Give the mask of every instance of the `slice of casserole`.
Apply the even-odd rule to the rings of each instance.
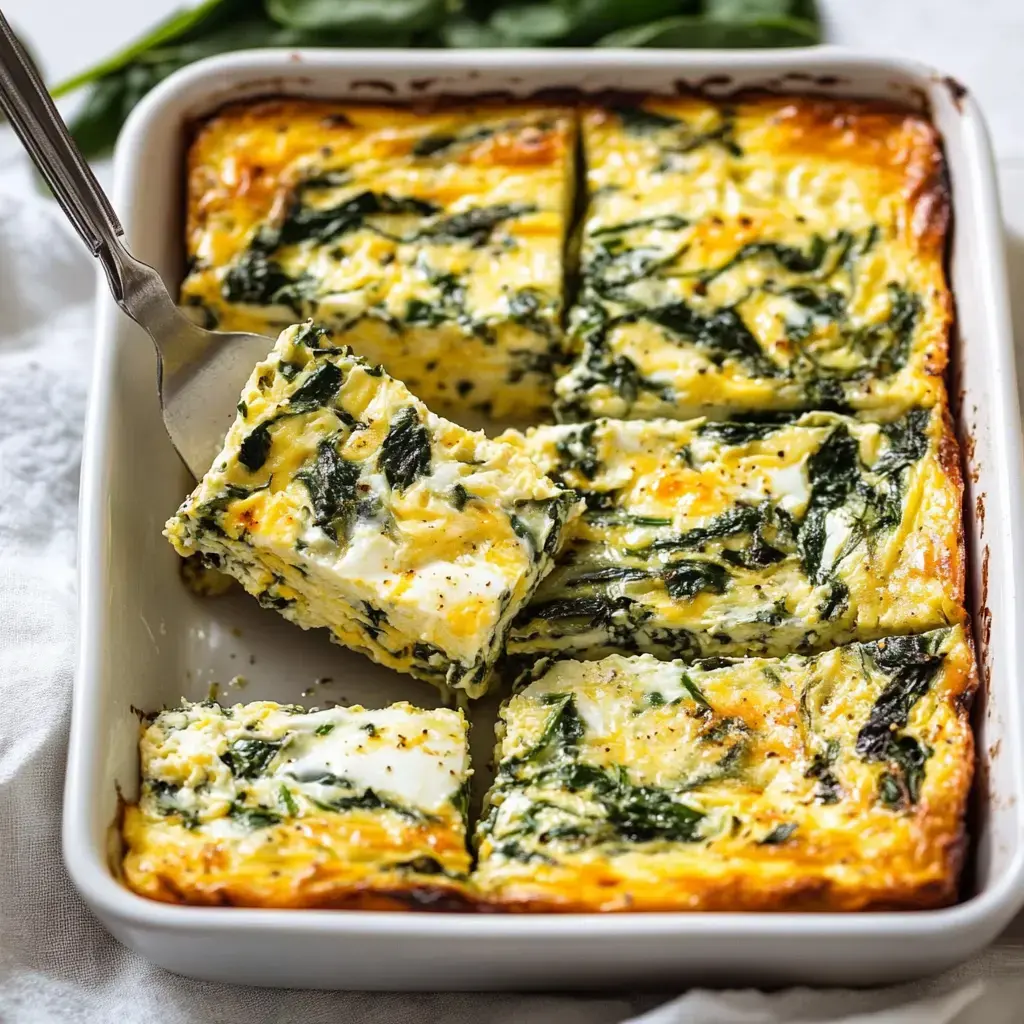
[[[943,269],[949,201],[939,136],[924,117],[875,104],[788,97],[761,97],[720,104],[697,98],[646,101],[640,107],[591,109],[582,120],[590,203],[583,227],[580,293],[571,324],[576,364],[557,384],[560,418],[579,421],[601,416],[632,418],[714,416],[746,410],[849,409],[885,417],[938,400],[945,363],[952,304]]]
[[[977,683],[973,653],[961,625],[928,633],[836,648],[818,656],[695,665],[616,655],[599,662],[540,662],[533,681],[509,700],[500,717],[497,777],[478,831],[479,865],[474,877],[482,897],[503,909],[529,911],[807,910],[832,911],[936,907],[953,902],[965,845],[964,812],[972,774],[973,748],[967,708]]]
[[[578,505],[574,494],[547,480],[524,452],[436,417],[398,381],[341,347],[333,347],[323,332],[307,324],[284,331],[269,359],[256,367],[242,394],[237,417],[212,468],[167,524],[165,533],[180,555],[202,553],[209,564],[237,578],[259,601],[304,628],[329,627],[334,638],[381,663],[438,685],[476,696],[485,690],[490,667],[501,652],[509,625],[547,571]]]
[[[335,338],[400,379],[434,407],[531,420],[550,412],[555,365],[564,357],[561,323],[564,243],[573,200],[575,119],[568,110],[538,106],[471,106],[426,113],[410,108],[345,105],[297,100],[278,100],[229,107],[204,125],[189,153],[187,248],[191,265],[180,296],[212,325],[275,334],[289,324],[310,317],[334,330]]]
[[[620,651],[689,659],[718,655],[809,653],[834,644],[947,625],[963,619],[962,489],[956,444],[945,409],[935,405],[879,426],[831,413],[805,413],[792,422],[614,421],[537,428],[524,435],[510,431],[503,434],[554,479],[583,493],[588,507],[550,573],[517,619],[508,645],[512,653],[546,653],[588,658]]]
[[[124,876],[128,886],[141,895],[167,902],[221,905],[398,909],[459,905],[465,895],[470,861],[465,842],[469,764],[466,721],[459,710],[421,710],[403,702],[380,710],[337,707],[306,712],[298,706],[261,702],[224,707],[206,700],[161,713],[143,731],[140,744],[142,785],[139,803],[126,808],[123,829],[125,843]]]

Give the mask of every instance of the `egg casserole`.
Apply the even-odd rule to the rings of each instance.
[[[939,400],[952,307],[942,265],[948,218],[948,190],[937,132],[924,117],[873,103],[763,96],[722,103],[694,97],[648,100],[638,106],[589,109],[582,124],[589,205],[583,226],[580,296],[571,316],[575,366],[557,382],[559,415],[563,420],[713,416],[753,410],[833,409],[886,417]]]
[[[916,409],[887,424],[866,423],[833,413],[805,413],[791,422],[649,421],[602,420],[582,425],[549,426],[503,434],[551,478],[584,494],[587,509],[557,561],[515,623],[507,648],[513,654],[552,654],[588,658],[616,652],[643,652],[687,659],[720,655],[808,653],[833,644],[930,629],[963,621],[963,558],[960,510],[962,489],[956,444],[944,408]]]
[[[961,625],[922,634],[836,648],[820,655],[696,664],[614,655],[602,661],[539,663],[532,680],[501,711],[497,777],[477,832],[479,865],[474,877],[483,898],[505,909],[529,911],[716,910],[873,910],[940,906],[953,901],[964,848],[963,816],[972,773],[972,736],[965,707],[976,684],[973,651]]]
[[[276,334],[286,326],[311,316],[369,361],[381,363],[433,408],[533,421],[550,411],[555,366],[562,360],[563,251],[573,192],[576,119],[566,109],[531,106],[469,106],[425,114],[409,108],[348,105],[297,100],[276,100],[227,108],[204,125],[189,152],[187,247],[190,267],[180,297],[210,327]]]
[[[145,728],[141,740],[141,793],[138,804],[126,807],[123,828],[125,841],[124,878],[136,893],[166,902],[217,905],[397,909],[458,906],[466,897],[470,860],[465,843],[469,768],[466,720],[458,710],[420,710],[404,702],[381,710],[336,707],[307,713],[297,706],[263,702],[225,707],[206,701],[162,712]]]
[[[548,569],[579,503],[573,493],[553,484],[513,445],[496,442],[433,415],[398,381],[345,348],[333,346],[323,331],[308,324],[284,331],[269,358],[255,368],[238,404],[238,415],[213,466],[166,526],[166,536],[183,557],[202,552],[207,563],[238,579],[249,593],[302,628],[329,627],[334,639],[391,668],[475,697],[483,692],[512,620]]]

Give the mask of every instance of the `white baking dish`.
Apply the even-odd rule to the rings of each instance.
[[[656,982],[673,984],[867,984],[899,980],[949,967],[990,942],[1024,903],[1024,723],[1017,675],[1022,622],[1016,589],[1021,578],[1021,435],[995,185],[985,128],[973,99],[956,84],[919,65],[823,49],[767,52],[261,52],[237,54],[197,64],[166,81],[136,108],[117,146],[115,203],[135,252],[162,271],[173,290],[181,276],[183,156],[190,121],[230,99],[269,93],[394,100],[448,93],[620,88],[664,92],[695,84],[719,91],[751,86],[890,98],[928,107],[945,139],[956,214],[950,263],[959,316],[952,389],[966,461],[969,586],[985,683],[976,707],[979,765],[971,827],[974,851],[962,903],[947,910],[911,913],[510,916],[192,908],[149,903],[119,885],[110,864],[119,792],[130,799],[137,790],[137,711],[206,696],[210,682],[242,674],[252,681],[243,693],[226,691],[228,699],[424,701],[432,691],[292,627],[244,596],[199,601],[179,585],[176,557],[159,532],[188,484],[160,421],[151,347],[139,329],[118,313],[101,283],[97,351],[86,437],[81,504],[81,638],[65,802],[64,853],[69,872],[88,903],[116,937],[158,965],[199,978],[277,986],[409,989],[560,987]],[[480,727],[475,742],[487,760],[488,728]],[[308,692],[317,676],[335,679]]]

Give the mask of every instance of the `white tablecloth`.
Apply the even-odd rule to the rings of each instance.
[[[59,855],[59,820],[75,641],[75,542],[80,435],[92,345],[93,266],[53,206],[35,195],[23,160],[7,139],[0,139],[0,708],[0,960],[0,1022],[15,1024],[52,1021],[97,1022],[304,1022],[557,1021],[561,1024],[608,1024],[637,1016],[649,1024],[769,1024],[773,1022],[1014,1022],[1024,1020],[1024,923],[1018,922],[997,945],[972,963],[930,982],[876,992],[662,993],[585,996],[315,993],[233,988],[179,978],[152,967],[109,937],[87,911],[66,878]],[[1020,73],[1024,44],[1024,4],[989,0],[829,0],[825,5],[831,41],[891,52],[911,52],[956,74],[976,89],[994,129],[1008,224],[1008,249],[1013,279],[1024,297],[1024,89]],[[90,58],[79,44],[75,19],[90,15],[84,38],[109,49],[115,10],[129,9],[125,0],[66,3],[8,0],[4,11],[25,30],[46,66],[64,73]],[[131,17],[144,22],[157,16],[156,5],[131,3]],[[1024,306],[1017,306],[1017,323],[1024,326]]]

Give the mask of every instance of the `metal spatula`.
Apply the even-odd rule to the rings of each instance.
[[[211,465],[233,417],[241,388],[255,365],[268,354],[274,342],[263,336],[245,333],[213,332],[198,327],[180,312],[157,272],[131,255],[124,242],[122,228],[109,201],[69,133],[38,74],[4,17],[0,12],[0,106],[58,202],[94,256],[100,260],[116,303],[149,334],[156,348],[158,360],[158,389],[165,426],[174,446],[195,477],[200,478]]]

